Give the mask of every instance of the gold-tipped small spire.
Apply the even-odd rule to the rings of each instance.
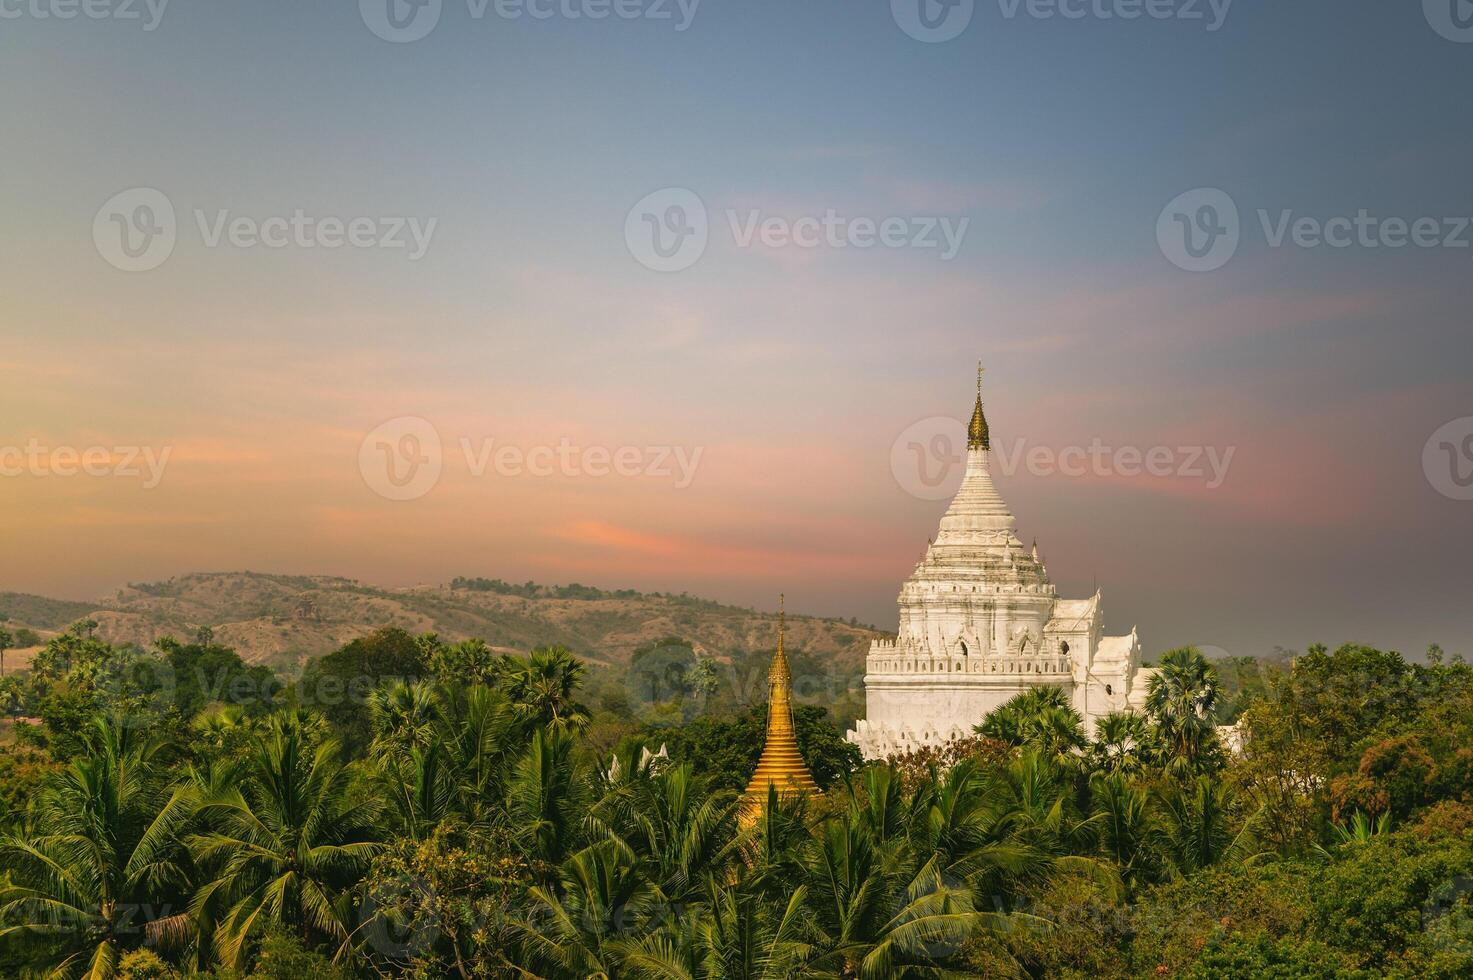
[[[990,450],[990,434],[988,424],[984,414],[981,390],[983,367],[979,359],[977,370],[977,390],[973,413],[968,428],[968,441],[967,445],[969,450],[977,449]]]
[[[764,747],[754,774],[744,794],[741,822],[748,826],[756,822],[767,802],[770,786],[775,787],[780,797],[819,793],[818,788],[801,756],[797,745],[791,705],[791,674],[785,652],[785,597],[780,595],[778,642],[768,673],[769,706]]]

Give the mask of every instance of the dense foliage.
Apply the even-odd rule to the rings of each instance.
[[[1473,974],[1473,672],[1434,649],[1424,665],[1365,647],[1319,648],[1269,671],[1236,659],[1230,682],[1191,648],[1162,656],[1140,712],[1108,716],[1090,732],[1059,691],[1039,686],[982,720],[975,738],[866,768],[840,734],[821,680],[795,714],[801,751],[825,793],[809,801],[770,801],[765,819],[743,821],[740,794],[762,747],[761,650],[716,663],[674,636],[639,652],[627,671],[587,666],[561,647],[510,658],[475,640],[455,644],[385,629],[315,661],[290,685],[201,635],[145,651],[102,643],[85,622],[49,642],[24,676],[3,682],[12,723],[0,760],[0,974],[110,978],[445,977],[1460,977]],[[1216,724],[1236,718],[1240,749],[1222,744]],[[819,667],[793,651],[798,680]]]

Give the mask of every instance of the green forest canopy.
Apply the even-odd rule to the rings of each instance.
[[[207,634],[142,650],[105,644],[84,623],[51,640],[24,675],[0,682],[11,729],[0,759],[0,974],[99,977],[913,977],[946,975],[1018,977],[1458,977],[1473,974],[1473,669],[1433,648],[1423,665],[1369,647],[1315,648],[1285,664],[1207,663],[1190,647],[1161,657],[1145,714],[1108,716],[1090,733],[1064,699],[1042,688],[1017,697],[948,748],[865,767],[835,722],[851,680],[813,679],[796,715],[800,748],[825,794],[775,806],[755,829],[738,829],[737,799],[761,748],[764,650],[717,665],[674,636],[639,652],[630,667],[592,670],[562,647],[507,657],[474,640],[454,644],[387,628],[313,661],[293,684],[246,663]],[[1236,718],[1242,753],[1227,752],[1215,726]],[[821,669],[794,650],[795,673]]]

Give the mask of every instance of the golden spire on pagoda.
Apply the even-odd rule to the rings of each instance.
[[[784,647],[785,621],[785,597],[780,596],[778,644],[768,672],[769,706],[764,747],[756,769],[744,795],[742,811],[742,824],[749,826],[755,822],[767,803],[770,785],[775,787],[780,797],[818,793],[819,789],[802,758],[796,741],[791,702],[791,674]]]
[[[977,370],[977,388],[974,409],[968,429],[968,450],[977,449],[990,450],[990,436],[988,424],[984,415],[981,390],[983,367],[979,359]]]

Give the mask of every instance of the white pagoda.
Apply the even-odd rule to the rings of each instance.
[[[859,746],[866,759],[878,759],[967,736],[987,713],[1030,686],[1053,685],[1067,690],[1090,731],[1100,715],[1142,706],[1150,668],[1140,668],[1140,642],[1134,629],[1126,636],[1104,636],[1100,592],[1087,599],[1059,599],[1035,547],[1026,549],[1014,532],[1014,519],[989,474],[990,435],[982,404],[980,366],[976,400],[968,431],[966,471],[961,486],[941,520],[938,533],[900,592],[898,638],[874,641],[866,659],[866,715],[846,737]]]

